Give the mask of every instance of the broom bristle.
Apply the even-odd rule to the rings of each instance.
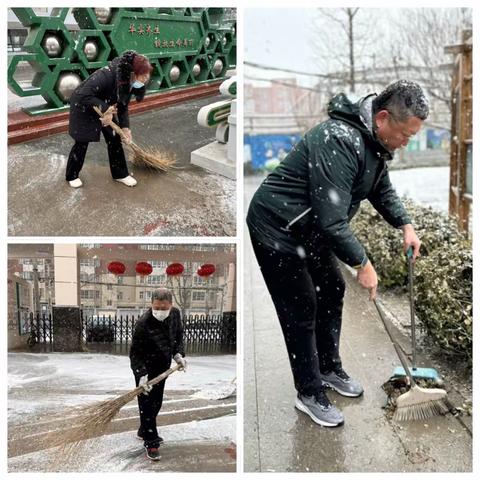
[[[447,392],[442,389],[430,389],[419,387],[416,385],[407,392],[399,396],[396,400],[396,410],[393,417],[395,421],[424,420],[433,416],[448,414],[449,409],[445,403]]]
[[[79,410],[79,415],[76,420],[74,427],[63,432],[53,432],[45,437],[45,444],[49,447],[56,446],[60,447],[59,455],[55,456],[54,463],[52,469],[57,470],[58,466],[69,462],[76,453],[76,449],[82,441],[99,436],[104,432],[113,418],[117,415],[121,408],[133,400],[144,391],[142,387],[138,387],[133,390],[113,399],[100,402],[92,406],[89,406]]]
[[[176,162],[176,159],[174,154],[163,152],[156,148],[148,147],[150,148],[142,148],[135,144],[128,144],[132,153],[131,158],[132,163],[139,166],[151,168],[156,170],[167,171],[173,168]]]

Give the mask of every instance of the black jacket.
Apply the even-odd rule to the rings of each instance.
[[[132,64],[136,53],[132,51],[127,51],[121,56],[114,59],[106,66],[97,70],[79,85],[71,96],[70,101],[69,134],[74,140],[82,142],[98,142],[100,138],[101,124],[99,117],[92,107],[97,105],[103,112],[111,105],[117,105],[118,116],[115,120],[121,128],[129,128],[128,106],[131,95],[135,95],[137,101],[141,101],[145,94],[145,87],[138,89],[131,89],[131,82]]]
[[[358,209],[361,201],[367,198],[388,223],[397,228],[411,222],[390,181],[386,161],[391,160],[392,155],[378,140],[372,128],[371,103],[374,95],[370,95],[355,103],[349,100],[345,94],[339,94],[330,101],[328,109],[329,119],[308,131],[281,163],[263,182],[252,199],[247,216],[247,222],[253,237],[266,246],[286,253],[297,254],[297,248],[305,237],[314,238],[323,245],[327,245],[341,261],[351,266],[356,266],[366,259],[365,250],[349,228],[349,222]]]
[[[169,316],[162,322],[153,317],[151,309],[145,312],[138,320],[135,326],[129,355],[131,366],[135,376],[142,376],[148,374],[153,375],[157,375],[169,368],[173,356],[178,353],[185,357],[183,337],[183,326],[179,310],[172,306]]]

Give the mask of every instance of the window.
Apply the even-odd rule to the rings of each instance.
[[[168,266],[168,262],[159,260],[154,260],[150,262],[149,262],[152,266],[154,268],[165,268]]]
[[[96,300],[100,299],[100,291],[98,290],[81,290],[81,299],[86,299],[91,300],[96,299]]]
[[[28,280],[32,281],[33,279],[33,272],[22,272],[22,278],[26,279],[24,280]]]
[[[171,244],[143,244],[138,247],[142,250],[174,250],[177,246],[178,245]]]
[[[117,300],[123,300],[123,292],[121,291],[120,290],[117,294]]]
[[[205,291],[193,291],[192,294],[192,301],[205,301],[206,296]]]
[[[80,261],[80,266],[83,267],[99,267],[100,265],[100,260],[96,259],[82,258]]]
[[[112,306],[112,300],[107,300],[106,304],[108,305],[106,306]]]
[[[151,275],[147,277],[147,284],[152,285],[161,285],[165,283],[166,279],[165,280],[165,275]]]
[[[113,288],[114,287],[110,284],[107,285],[107,290],[111,291]]]

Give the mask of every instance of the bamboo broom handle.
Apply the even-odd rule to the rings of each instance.
[[[126,141],[126,137],[122,129],[112,120],[113,121],[109,124],[116,133],[120,135],[121,139],[127,143]],[[96,111],[100,118],[103,117],[103,114],[99,107],[95,105],[94,107],[93,105],[94,110]]]
[[[147,382],[148,385],[153,385],[157,384],[179,369],[181,365],[177,364],[176,365],[170,368],[161,374],[156,377],[155,377]]]

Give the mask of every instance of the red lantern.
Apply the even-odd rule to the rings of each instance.
[[[169,276],[173,276],[180,275],[182,274],[184,270],[184,266],[182,264],[178,263],[173,263],[169,265],[168,265],[166,269],[166,274]]]
[[[120,262],[116,261],[113,261],[108,264],[107,268],[110,273],[117,275],[121,275],[125,273],[126,268],[124,264]]]
[[[138,262],[135,267],[137,274],[142,275],[149,275],[152,273],[153,269],[152,265],[146,262]]]
[[[205,264],[201,266],[200,266],[198,270],[197,269],[197,274],[202,277],[206,277],[212,275],[215,271],[215,266],[212,264]]]

